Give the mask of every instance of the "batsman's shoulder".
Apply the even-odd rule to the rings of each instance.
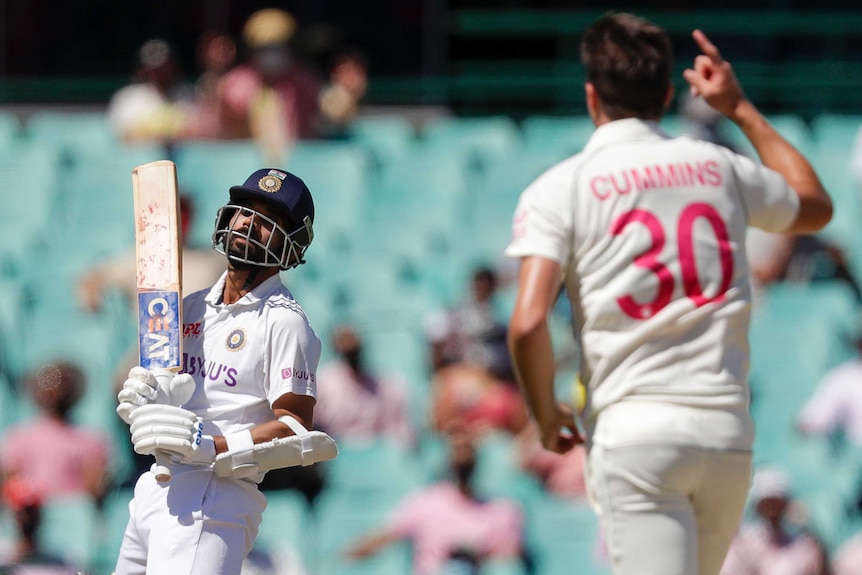
[[[285,289],[267,298],[264,303],[264,308],[270,317],[277,320],[293,324],[304,324],[310,326],[310,322],[305,312],[299,303],[290,292]]]

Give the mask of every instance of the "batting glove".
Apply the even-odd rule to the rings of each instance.
[[[215,455],[215,445],[212,437],[203,435],[203,420],[193,412],[175,406],[158,404],[149,404],[137,408],[130,414],[132,441],[135,452],[144,455],[152,454],[156,451],[166,451],[179,456],[184,463],[208,465],[213,462]]]
[[[116,409],[117,413],[127,424],[131,424],[131,413],[140,407],[152,402],[169,403],[170,389],[175,388],[177,383],[194,386],[193,378],[187,374],[176,375],[168,370],[161,370],[151,371],[137,365],[131,369],[118,396],[118,405]]]

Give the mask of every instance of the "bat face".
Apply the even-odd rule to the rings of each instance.
[[[141,366],[150,369],[163,368],[179,371],[181,367],[182,322],[180,218],[175,165],[169,161],[158,161],[136,167],[132,173],[135,210],[139,349]]]

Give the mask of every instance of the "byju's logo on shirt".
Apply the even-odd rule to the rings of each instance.
[[[246,332],[241,328],[237,328],[230,333],[226,341],[226,348],[230,351],[236,352],[243,348],[247,339]]]
[[[305,380],[314,383],[315,381],[315,373],[288,367],[281,370],[281,375],[283,380]]]

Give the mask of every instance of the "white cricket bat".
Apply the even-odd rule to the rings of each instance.
[[[179,406],[189,400],[194,390],[193,386],[185,386],[181,389],[171,389],[170,382],[182,368],[182,350],[181,219],[176,169],[175,164],[167,159],[136,166],[132,172],[135,219],[137,290],[138,304],[138,330],[140,365],[153,372],[159,383],[159,397],[157,401]],[[170,481],[171,474],[168,454],[157,451],[155,475],[159,482]]]

